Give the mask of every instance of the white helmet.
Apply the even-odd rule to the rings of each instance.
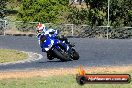
[[[38,24],[36,29],[37,31],[41,31],[45,29],[45,25],[43,24]]]

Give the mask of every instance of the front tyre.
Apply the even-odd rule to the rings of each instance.
[[[68,61],[69,59],[69,55],[64,52],[62,52],[58,51],[55,47],[53,50],[53,51],[56,55],[58,59],[59,58],[61,61],[65,62],[63,61]]]
[[[47,59],[52,60],[54,59],[53,55],[50,49],[47,53]]]
[[[47,59],[52,60],[55,58],[53,57],[49,54],[47,54]]]
[[[70,57],[74,60],[78,60],[79,58],[79,53],[74,50],[73,49],[72,57]]]

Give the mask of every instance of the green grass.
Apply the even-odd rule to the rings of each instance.
[[[132,88],[132,83],[128,84],[86,84],[82,86],[81,86],[78,84],[77,83],[75,77],[75,75],[68,75],[66,76],[56,76],[52,77],[54,76],[50,77],[37,77],[29,78],[13,79],[8,79],[0,80],[0,88]]]
[[[25,53],[15,50],[4,49],[0,49],[0,63],[9,62],[17,61],[25,59],[29,58],[27,57],[29,56]]]

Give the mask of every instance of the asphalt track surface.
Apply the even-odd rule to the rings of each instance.
[[[30,62],[14,64],[4,65],[0,65],[0,71],[19,70],[39,69],[58,68],[66,68],[77,67],[81,65],[85,67],[89,67],[93,66],[97,67],[98,66],[114,66],[131,65],[132,63],[132,40],[130,39],[123,40],[119,39],[113,39],[115,40],[109,39],[110,40],[102,39],[98,39],[80,38],[71,38],[69,39],[70,41],[75,43],[76,46],[75,47],[77,51],[78,51],[80,55],[80,59],[76,61],[60,62],[60,60],[59,59],[55,59],[51,61],[50,61],[46,58],[46,54],[42,52],[38,44],[38,41],[36,37],[32,37],[22,36],[24,37],[16,36],[0,36],[0,48],[14,49],[18,50],[27,51],[38,53],[43,55],[43,58],[40,60]]]

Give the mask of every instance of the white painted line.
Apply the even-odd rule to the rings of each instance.
[[[30,62],[42,59],[44,57],[40,54],[31,52],[20,51],[28,54],[28,59],[22,60],[11,62],[0,63],[0,65],[5,65],[14,64],[23,63]]]

